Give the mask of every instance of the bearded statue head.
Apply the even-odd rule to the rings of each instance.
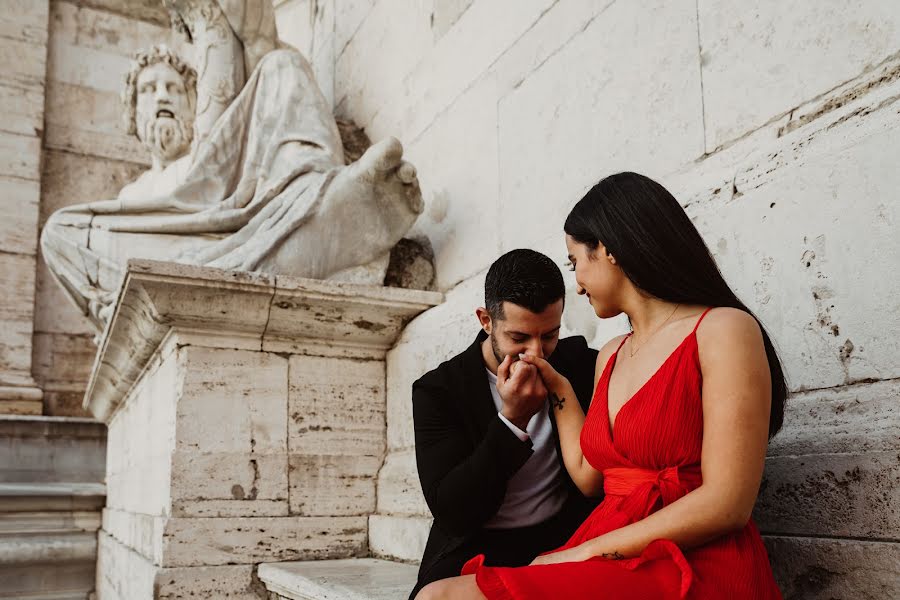
[[[122,99],[125,106],[125,122],[129,134],[134,134],[152,154],[155,166],[163,167],[189,153],[194,133],[194,123],[197,95],[196,91],[197,77],[196,71],[164,45],[158,45],[135,55],[131,68],[126,78]]]

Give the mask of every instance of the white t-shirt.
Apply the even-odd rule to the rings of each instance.
[[[530,437],[533,444],[533,453],[520,469],[509,480],[504,499],[497,513],[485,524],[485,528],[506,529],[523,527],[538,524],[557,514],[567,499],[567,492],[562,483],[559,463],[547,402],[530,420],[524,432],[510,422],[498,412],[502,409],[502,400],[497,389],[497,376],[487,370],[492,397],[500,418],[518,438],[524,441]]]

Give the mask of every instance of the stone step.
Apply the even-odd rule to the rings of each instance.
[[[50,534],[34,534],[0,535],[0,598],[15,598],[21,600],[86,600],[94,588],[97,545],[96,532],[57,532]]]
[[[47,482],[25,483],[13,482],[11,483],[0,483],[0,513],[52,511],[100,511],[105,503],[106,489],[103,483],[64,482]]]
[[[19,416],[3,415],[0,419],[0,482],[103,482],[105,474],[106,426],[102,423],[88,419],[63,417]]]
[[[10,535],[48,533],[95,532],[101,527],[101,513],[96,511],[37,511],[35,512],[22,512],[0,513],[0,537]]]
[[[82,532],[73,532],[69,533],[39,534],[25,534],[5,536],[0,537],[0,566],[25,564],[75,562],[92,562],[96,554],[97,540],[96,533]]]
[[[95,561],[88,561],[50,564],[37,563],[33,564],[0,565],[0,599],[33,600],[86,600],[91,597],[94,589]]]
[[[320,561],[302,561],[260,564],[257,574],[274,600],[390,600],[405,599],[415,585],[418,566],[370,558]]]

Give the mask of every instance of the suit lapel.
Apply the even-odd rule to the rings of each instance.
[[[492,419],[496,418],[497,411],[492,397],[482,354],[481,343],[488,337],[484,331],[480,331],[475,340],[464,353],[460,378],[464,414],[470,417],[470,422],[475,428],[479,438],[484,435]]]

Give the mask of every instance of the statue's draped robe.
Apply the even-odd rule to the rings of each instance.
[[[243,39],[245,67],[250,75],[243,88],[194,153],[184,180],[172,193],[161,197],[125,201],[113,200],[74,205],[56,212],[45,225],[41,242],[44,257],[58,281],[84,312],[98,321],[97,311],[113,301],[128,258],[139,257],[242,270],[265,270],[265,260],[289,235],[313,216],[331,179],[343,162],[342,145],[330,108],[319,90],[308,62],[295,49],[274,49],[274,24],[270,3],[218,0],[233,30]],[[312,273],[298,260],[297,272],[282,274],[325,278],[329,273]]]

